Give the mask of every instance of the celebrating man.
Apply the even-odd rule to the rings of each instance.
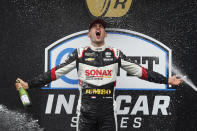
[[[88,36],[91,41],[91,45],[87,47],[81,48],[77,48],[68,58],[65,62],[38,76],[26,82],[18,78],[18,79],[25,89],[37,87],[41,87],[57,79],[66,74],[72,70],[76,67],[78,74],[80,95],[77,108],[78,116],[78,122],[77,131],[91,131],[95,130],[104,131],[117,131],[116,121],[114,113],[114,106],[115,102],[114,97],[114,88],[116,84],[116,80],[118,71],[120,67],[132,75],[148,81],[163,84],[179,85],[183,80],[178,78],[174,76],[167,78],[162,75],[158,73],[144,68],[139,65],[130,62],[130,59],[126,56],[119,50],[115,48],[109,47],[106,45],[104,40],[107,35],[105,30],[106,26],[106,22],[100,19],[96,19],[90,23],[89,28]],[[16,83],[16,88],[19,89],[19,85],[20,84]]]

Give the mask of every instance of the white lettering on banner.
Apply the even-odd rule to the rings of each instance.
[[[72,117],[71,122],[71,127],[77,127],[77,119],[79,118],[75,117]]]
[[[45,114],[51,114],[52,107],[53,103],[54,95],[53,94],[49,94],[48,97],[48,99],[46,107]]]
[[[127,122],[128,124],[127,120],[130,118],[128,117],[122,117],[120,127],[123,128],[127,128]]]
[[[72,114],[73,107],[74,105],[74,101],[75,95],[70,95],[69,102],[67,102],[64,96],[65,95],[58,95],[57,104],[55,112],[55,114],[60,114],[62,106],[63,105],[65,110],[67,113],[68,114]]]
[[[145,115],[150,115],[150,113],[149,108],[150,104],[148,104],[148,97],[145,95],[140,95],[137,100],[133,107],[127,106],[129,107],[122,107],[120,106],[124,104],[122,103],[128,103],[126,104],[132,103],[132,97],[129,95],[120,95],[116,97],[117,111],[117,115],[137,115],[138,112],[142,112],[144,116]],[[70,95],[69,99],[67,100],[66,100],[64,95],[60,94],[59,94],[57,98],[57,102],[55,110],[55,114],[60,114],[63,106],[67,114],[72,114],[73,112],[73,108],[76,100],[75,99],[75,95]],[[168,115],[167,108],[169,107],[170,101],[170,97],[168,96],[163,96],[159,95],[161,96],[155,96],[151,115],[158,115],[160,110],[162,115]],[[53,94],[49,94],[45,112],[45,114],[51,114],[52,109],[54,100],[54,96]],[[128,112],[132,111],[131,112],[131,113]]]
[[[168,115],[171,113],[168,113],[167,108],[169,107],[170,103],[170,97],[168,96],[161,95],[153,96],[154,98],[153,104],[148,103],[148,99],[149,97],[145,95],[139,95],[137,99],[132,99],[132,95],[120,95],[116,97],[116,109],[118,117],[121,116],[120,121],[120,128],[127,128],[131,127],[136,128],[140,128],[142,125],[142,121],[143,117],[138,117],[137,118],[138,113],[142,113],[142,115],[157,115],[159,114],[164,115]],[[67,100],[63,94],[57,94],[57,96],[54,94],[50,94],[49,93],[46,107],[45,114],[61,114],[61,109],[64,108],[66,114],[71,114],[73,115],[71,119],[70,127],[72,128],[76,128],[77,126],[77,121],[76,112],[73,105],[77,104],[77,99],[74,98],[77,98],[73,94],[68,97],[68,99]],[[152,109],[152,112],[148,109]],[[53,104],[53,103],[57,103],[58,104]],[[122,116],[125,115],[127,116]],[[135,116],[137,117],[133,117],[134,116]]]
[[[140,128],[141,127],[141,123],[142,119],[141,117],[136,117],[134,120],[133,128]]]
[[[156,108],[153,108],[152,115],[157,115],[159,110],[160,109],[163,115],[168,115],[167,110],[168,107],[170,103],[170,97],[168,96],[155,96],[154,105],[152,106]],[[162,104],[160,104],[160,101],[164,101],[164,103]]]
[[[139,97],[131,113],[132,114],[134,115],[137,114],[138,111],[142,111],[144,115],[149,115],[149,111],[148,107],[147,96],[139,96]]]
[[[58,95],[57,102],[55,110],[55,114],[60,114],[61,112],[62,106],[63,106],[67,114],[72,114],[74,103],[75,99],[75,95],[70,95],[68,102],[66,101],[68,100],[66,100],[64,95]],[[51,114],[52,107],[53,103],[54,95],[51,95],[51,93],[48,97],[48,99],[46,107],[45,114]]]
[[[128,124],[130,119],[128,118],[130,117],[122,117],[120,123],[120,128],[128,128]],[[132,124],[133,128],[140,128],[142,124],[141,125],[142,119],[141,117],[135,117],[133,121],[133,126]],[[72,117],[71,120],[71,125],[70,123],[71,127],[77,127],[77,120],[78,118],[76,117]]]
[[[162,115],[168,115],[167,110],[167,109],[169,106],[170,101],[170,97],[168,96],[155,96],[153,107],[152,115],[158,115],[158,111],[161,110]],[[139,96],[136,103],[133,108],[131,112],[131,115],[135,115],[139,112],[137,111],[142,111],[143,113],[143,115],[149,115],[148,103],[147,96],[143,95],[144,96]],[[132,97],[129,95],[119,95],[119,97],[118,95],[116,99],[117,105],[117,114],[124,114],[124,115],[128,114],[130,109],[132,108],[130,107],[125,107],[122,109],[120,109],[122,102],[126,101],[126,103],[131,103],[131,101]],[[164,101],[164,104],[159,103],[162,101]],[[140,106],[141,104],[142,102],[142,106]]]
[[[123,101],[125,101],[125,103],[131,103],[131,97],[127,95],[128,96],[119,96],[116,98],[117,108],[118,106],[117,110],[118,108],[117,113],[118,114],[128,114],[129,112],[130,107],[125,107],[121,110],[120,108],[122,100]]]

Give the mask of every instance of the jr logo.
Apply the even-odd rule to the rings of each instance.
[[[150,37],[140,33],[123,29],[116,29],[112,28],[107,30],[108,35],[105,40],[106,45],[120,49],[124,54],[131,58],[131,62],[141,65],[146,68],[153,70],[162,74],[167,77],[171,76],[171,50],[166,46],[160,42]],[[69,55],[73,52],[75,48],[89,46],[91,42],[87,35],[88,29],[84,31],[78,32],[65,37],[59,40],[48,46],[45,50],[45,71],[49,70],[58,65],[66,60]],[[156,90],[154,89],[164,90],[168,89],[168,85],[151,83],[137,78],[136,77],[132,77],[124,71],[120,69],[119,73],[120,77],[117,77],[117,84],[116,89],[126,89],[151,90],[149,89]],[[61,88],[78,89],[78,83],[77,70],[75,69],[59,79],[50,83],[49,88]],[[106,79],[111,78],[113,72],[109,69],[89,70],[87,69],[84,73],[89,79],[93,76],[94,77],[101,77]],[[95,54],[85,54],[90,56]],[[108,52],[105,56],[109,56]]]
[[[97,17],[101,16],[106,17],[120,17],[126,14],[128,11],[131,5],[132,1],[133,0],[86,0],[87,6],[89,10],[92,15]]]

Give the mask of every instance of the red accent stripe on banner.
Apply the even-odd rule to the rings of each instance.
[[[145,79],[146,80],[148,76],[147,74],[147,70],[143,67],[142,68],[142,74],[141,79]]]
[[[51,78],[53,80],[51,81],[56,80],[55,69],[55,67],[51,69]]]

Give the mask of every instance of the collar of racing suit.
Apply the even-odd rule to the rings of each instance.
[[[106,45],[104,45],[100,47],[96,47],[92,45],[90,45],[90,48],[94,51],[99,51],[97,52],[102,51],[104,51],[106,49]]]

